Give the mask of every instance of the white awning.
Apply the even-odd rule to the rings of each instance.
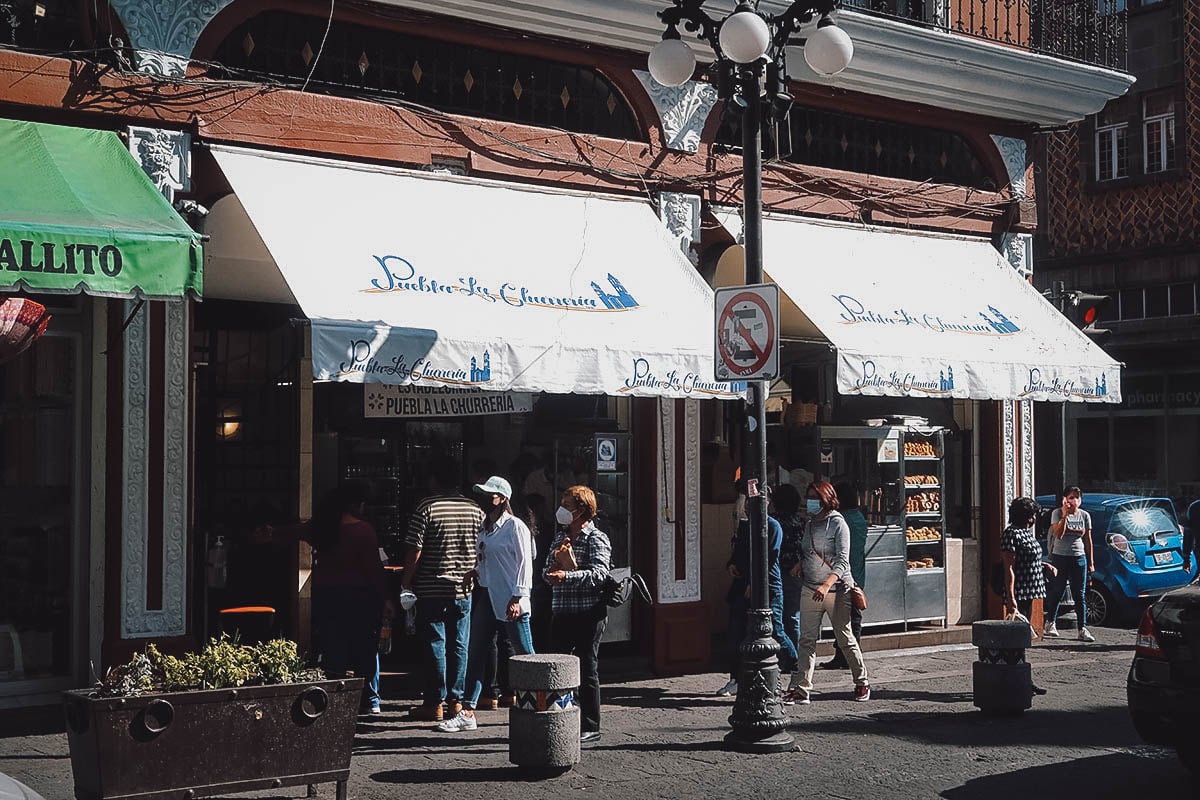
[[[971,398],[975,399],[1121,402],[1119,365],[1067,319],[1009,265],[988,241],[968,238],[774,216],[763,219],[763,268],[805,316],[799,331],[818,331],[836,348],[838,391],[845,395]],[[742,223],[735,212],[719,212],[718,217],[730,231],[740,231]]]
[[[314,377],[326,380],[563,393],[681,397],[738,397],[743,387],[713,380],[713,294],[646,203],[242,149],[213,146],[212,151],[295,298],[312,322]]]

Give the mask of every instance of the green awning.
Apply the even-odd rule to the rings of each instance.
[[[167,298],[202,293],[202,252],[199,235],[186,224],[149,179],[116,134],[112,132],[0,119],[0,292],[24,289],[36,292],[84,292],[100,296]]]

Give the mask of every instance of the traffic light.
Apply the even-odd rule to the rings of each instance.
[[[1111,300],[1111,296],[1093,294],[1076,290],[1065,293],[1063,312],[1071,321],[1087,335],[1098,343],[1107,339],[1113,334],[1111,330],[1097,327],[1097,323],[1102,312]]]

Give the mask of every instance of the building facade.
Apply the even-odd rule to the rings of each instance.
[[[1080,123],[1042,137],[1046,167],[1042,211],[1045,223],[1039,238],[1037,284],[1044,289],[1061,280],[1067,287],[1109,296],[1097,326],[1112,332],[1103,346],[1126,365],[1124,402],[1105,409],[1071,408],[1063,428],[1056,409],[1048,409],[1039,430],[1039,491],[1055,492],[1063,477],[1088,489],[1169,496],[1181,507],[1200,497],[1200,462],[1196,455],[1200,406],[1195,389],[1200,376],[1195,347],[1198,335],[1196,286],[1200,275],[1200,143],[1192,119],[1200,103],[1200,15],[1194,4],[1172,0],[1129,2],[1129,72],[1138,78],[1131,91]],[[1065,437],[1065,462],[1060,458]]]
[[[658,600],[653,609],[627,607],[612,628],[663,672],[708,668],[712,655],[704,632],[722,627],[732,488],[743,418],[735,387],[718,386],[707,369],[663,370],[625,347],[616,328],[580,343],[571,326],[533,335],[511,328],[464,354],[462,391],[503,379],[507,402],[439,403],[393,359],[390,373],[348,346],[347,368],[330,356],[337,320],[373,325],[383,318],[337,307],[337,277],[351,275],[351,254],[374,255],[376,291],[419,282],[410,258],[355,246],[380,231],[402,230],[435,260],[437,248],[473,259],[480,275],[554,258],[597,258],[637,234],[648,244],[634,252],[611,250],[610,270],[589,272],[602,315],[630,314],[672,294],[701,308],[739,231],[725,212],[741,203],[736,118],[718,99],[704,67],[682,88],[659,87],[646,73],[646,54],[662,35],[659,0],[555,0],[537,5],[404,0],[329,6],[312,1],[18,3],[0,20],[0,113],[17,121],[119,132],[155,187],[205,239],[203,301],[78,293],[54,301],[58,326],[15,367],[5,366],[4,490],[31,498],[30,485],[72,500],[55,548],[17,534],[42,503],[7,503],[23,521],[0,529],[7,562],[58,593],[54,627],[13,601],[0,610],[0,704],[36,702],[153,640],[186,648],[216,629],[213,612],[223,604],[255,599],[277,605],[281,629],[304,638],[310,552],[260,549],[247,535],[257,524],[309,517],[315,494],[351,476],[373,480],[377,528],[394,538],[432,450],[455,457],[465,479],[484,466],[523,477],[522,490],[550,502],[567,483],[583,479],[601,488],[621,565],[645,575]],[[1035,130],[1082,120],[1125,92],[1123,13],[1059,17],[1041,4],[954,0],[842,9],[837,21],[855,41],[855,59],[843,75],[820,79],[791,58],[793,109],[771,129],[763,201],[774,220],[835,220],[907,237],[910,244],[945,238],[989,246],[1025,274],[1036,224],[1034,171],[1027,147]],[[946,519],[947,624],[986,615],[979,586],[1009,498],[1033,490],[1033,403],[952,394],[968,377],[956,369],[940,401],[873,398],[871,408],[842,400],[827,340],[798,333],[790,338],[789,401],[821,409],[813,423],[858,423],[867,416],[922,415],[955,434],[953,520]],[[576,345],[571,383],[538,373],[523,344]],[[662,357],[711,353],[707,319],[683,342],[698,316],[678,314]],[[585,284],[519,296],[529,307],[583,304]],[[438,340],[470,345],[470,310],[431,323]],[[391,417],[379,379],[401,372],[416,386],[392,407],[425,410]],[[20,432],[38,437],[40,463],[22,472]],[[605,378],[602,352],[627,353],[628,375]],[[353,178],[373,194],[330,196],[328,187]],[[817,474],[819,462],[800,464],[802,447],[785,467]],[[571,271],[546,265],[536,275],[550,282]],[[647,208],[661,217],[657,234],[643,226]],[[595,242],[580,220],[606,225]],[[651,257],[659,237],[676,249]],[[21,406],[33,427],[6,411]]]

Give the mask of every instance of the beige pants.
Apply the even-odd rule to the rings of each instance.
[[[790,688],[798,690],[799,699],[808,699],[812,689],[812,677],[816,662],[816,647],[820,634],[821,624],[825,615],[829,615],[837,645],[849,664],[855,686],[868,685],[867,673],[860,648],[852,633],[850,621],[852,602],[849,592],[829,591],[821,602],[813,600],[813,589],[804,588],[800,600],[800,638],[798,644],[798,657],[797,672],[793,673]]]

